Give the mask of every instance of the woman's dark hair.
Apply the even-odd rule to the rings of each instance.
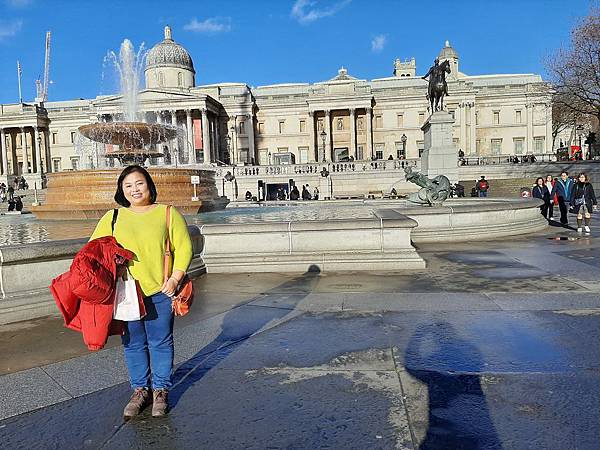
[[[587,174],[583,172],[582,172],[580,173],[579,173],[577,177],[577,181],[579,182],[579,178],[582,176],[586,177],[585,178],[585,181],[583,182],[587,183],[589,180]]]
[[[146,169],[138,165],[130,165],[123,170],[120,175],[117,182],[117,190],[114,196],[115,202],[124,207],[129,207],[130,203],[125,197],[122,185],[125,178],[129,175],[136,172],[141,173],[144,177],[148,186],[150,193],[150,201],[152,204],[156,202],[157,194],[156,187],[150,175]]]
[[[538,181],[541,180],[542,180],[542,183],[544,183],[544,178],[542,177],[538,177],[536,180],[535,184],[538,185]]]

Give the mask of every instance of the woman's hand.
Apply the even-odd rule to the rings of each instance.
[[[175,278],[171,277],[170,278],[166,280],[161,288],[161,292],[169,296],[169,297],[173,297],[175,294],[177,287],[179,283]]]

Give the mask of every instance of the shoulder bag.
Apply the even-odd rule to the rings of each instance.
[[[173,311],[176,316],[182,316],[187,314],[193,302],[194,297],[193,286],[192,282],[186,274],[179,283],[172,300],[172,305]],[[167,204],[166,213],[166,218],[167,228],[164,261],[164,281],[167,281],[171,274],[171,256],[170,229],[170,210],[171,206]]]

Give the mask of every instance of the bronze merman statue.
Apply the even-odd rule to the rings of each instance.
[[[408,201],[423,205],[438,205],[447,199],[450,193],[450,181],[445,175],[439,175],[431,179],[419,172],[413,172],[411,167],[404,168],[406,180],[423,188],[419,190],[420,191],[409,194]]]

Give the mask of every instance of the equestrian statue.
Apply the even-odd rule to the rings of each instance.
[[[436,58],[433,65],[422,79],[425,79],[429,77],[428,84],[427,100],[431,104],[430,108],[431,113],[443,110],[444,105],[443,100],[445,95],[448,95],[446,78],[446,74],[450,74],[451,70],[449,60],[444,60],[440,65],[439,58]]]

